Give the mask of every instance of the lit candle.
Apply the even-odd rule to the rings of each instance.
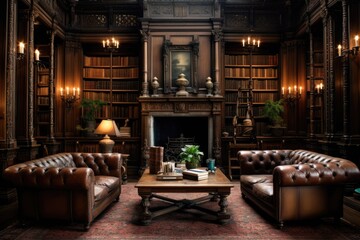
[[[245,47],[245,39],[243,39],[242,42],[243,47]]]
[[[359,35],[357,35],[354,37],[355,41],[355,47],[358,47],[359,45]]]
[[[73,88],[73,94],[75,97],[76,93],[76,88]]]
[[[302,87],[300,85],[299,90],[300,96],[302,92]]]
[[[319,84],[317,84],[315,88],[316,88],[316,92],[319,93]]]
[[[79,97],[80,95],[80,88],[77,88],[77,91]]]
[[[39,61],[39,59],[40,53],[38,49],[36,49],[35,52],[35,61]]]
[[[256,41],[257,40],[253,39],[253,45],[256,45]]]
[[[295,84],[294,89],[294,93],[298,92],[297,91],[297,86]]]
[[[288,87],[288,92],[290,95],[291,91],[291,87]]]
[[[248,43],[250,46],[250,37],[248,37]]]
[[[105,44],[105,40],[103,40],[102,42],[104,49],[106,45]]]
[[[60,96],[63,96],[63,88],[61,86],[60,91]]]
[[[19,52],[20,54],[24,54],[24,50],[25,44],[22,42],[20,42],[19,45]]]
[[[257,45],[259,48],[260,44],[260,40],[257,41]]]
[[[285,93],[285,87],[282,87],[282,95],[286,94]]]
[[[321,91],[323,88],[323,83],[321,83],[319,85]]]
[[[69,87],[66,87],[66,94],[69,95]]]
[[[342,55],[341,51],[342,47],[339,43],[338,48],[338,56],[341,56]]]

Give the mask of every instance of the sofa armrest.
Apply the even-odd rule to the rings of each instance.
[[[94,173],[90,168],[77,168],[67,167],[63,168],[55,167],[17,167],[14,165],[4,170],[3,176],[6,181],[10,184],[15,187],[26,187],[43,189],[45,188],[77,190],[92,190],[94,188],[94,184],[95,180]]]
[[[323,163],[300,164],[277,166],[274,170],[273,175],[273,179],[274,185],[283,186],[293,186],[328,185],[342,185],[344,184],[358,181],[360,176],[359,169],[351,161],[343,160],[340,164],[335,162]]]

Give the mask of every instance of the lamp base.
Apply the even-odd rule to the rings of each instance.
[[[112,141],[108,135],[105,135],[103,139],[99,141],[100,149],[101,152],[104,153],[112,153],[112,150],[115,143],[113,140]]]

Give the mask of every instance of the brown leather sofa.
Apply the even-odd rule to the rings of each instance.
[[[285,221],[311,219],[325,217],[333,217],[336,219],[341,219],[343,212],[343,194],[345,184],[354,183],[358,183],[360,178],[360,173],[358,167],[351,161],[305,150],[253,150],[251,151],[238,151],[238,157],[241,169],[240,184],[242,195],[245,200],[249,200],[276,220],[280,227],[283,227]]]
[[[114,201],[118,201],[121,191],[121,183],[122,179],[121,172],[122,161],[120,153],[60,153],[10,166],[4,170],[3,176],[6,181],[17,189],[18,198],[19,216],[21,223],[31,220],[37,220],[41,221],[50,220],[68,221],[70,223],[79,223],[84,224],[85,229],[88,229],[92,221],[107,207]]]

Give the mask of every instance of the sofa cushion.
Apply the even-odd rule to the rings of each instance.
[[[253,194],[259,198],[267,202],[271,202],[273,197],[273,184],[271,183],[258,183],[253,185]]]
[[[100,176],[95,176],[95,183],[94,188],[95,202],[99,201],[107,197],[108,197],[109,193],[114,191],[115,190],[119,187],[120,182],[119,178],[110,176],[106,176],[98,175]]]
[[[271,183],[271,185],[273,181],[273,177],[274,176],[265,174],[266,175],[242,175],[240,179],[241,185],[242,185],[250,189],[253,189],[254,184],[263,183]]]

